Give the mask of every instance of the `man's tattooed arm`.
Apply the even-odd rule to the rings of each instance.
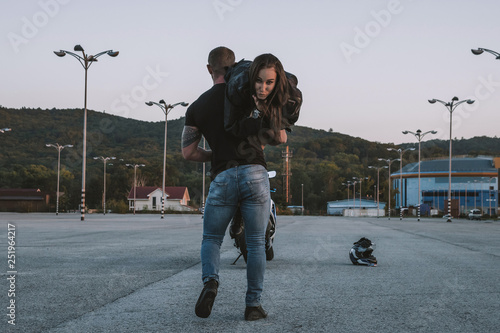
[[[196,161],[201,162],[207,162],[211,160],[212,152],[197,146],[202,138],[202,135],[198,128],[190,126],[185,126],[183,130],[181,142],[182,148],[182,153],[184,158],[188,160]]]
[[[187,147],[196,142],[200,142],[202,135],[198,128],[194,127],[186,126],[183,128],[182,137],[182,147],[183,149]]]

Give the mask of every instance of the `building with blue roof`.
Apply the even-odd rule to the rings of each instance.
[[[460,213],[464,213],[468,210],[476,208],[485,213],[498,214],[498,196],[500,168],[500,158],[481,156],[479,157],[458,157],[452,158],[451,178],[452,216],[456,216]],[[421,204],[448,213],[449,158],[425,160],[420,162],[420,178]],[[392,186],[395,191],[396,208],[401,207],[399,191],[402,191],[402,207],[418,206],[418,162],[405,165],[402,169],[391,174]]]

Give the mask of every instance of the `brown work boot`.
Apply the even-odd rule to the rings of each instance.
[[[206,318],[210,316],[214,301],[217,294],[218,286],[218,281],[212,279],[205,283],[202,291],[196,304],[195,308],[195,312],[197,316],[202,318]]]
[[[262,319],[267,317],[267,314],[260,304],[258,307],[249,307],[247,306],[245,310],[245,320],[250,321],[252,321]]]

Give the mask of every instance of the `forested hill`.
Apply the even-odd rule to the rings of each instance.
[[[0,107],[0,128],[8,127],[13,131],[0,134],[0,187],[8,188],[21,187],[36,187],[51,191],[57,160],[57,150],[45,147],[46,143],[72,144],[76,147],[63,150],[61,154],[61,164],[67,179],[64,183],[68,192],[77,191],[80,185],[82,144],[83,109],[44,110],[40,109],[11,109]],[[304,201],[309,203],[309,207],[324,207],[327,201],[345,197],[345,188],[341,184],[354,176],[373,176],[373,169],[368,169],[368,165],[381,165],[377,158],[396,158],[395,153],[386,151],[388,147],[394,147],[393,143],[377,143],[343,134],[296,126],[289,135],[287,144],[292,152],[290,166],[292,175],[291,188],[293,205],[300,198],[301,184],[304,184]],[[109,168],[109,177],[119,183],[111,187],[110,196],[118,200],[131,188],[131,169],[125,167],[124,163],[143,163],[147,166],[141,169],[139,182],[146,186],[161,185],[163,156],[164,122],[152,122],[140,121],[88,110],[87,153],[87,180],[93,187],[87,195],[89,202],[97,205],[100,199],[99,191],[102,191],[102,163],[91,158],[98,156],[115,156],[123,161]],[[201,188],[201,164],[182,160],[180,142],[184,118],[168,121],[167,158],[167,186],[189,186],[192,201],[197,200],[194,188]],[[489,155],[500,156],[500,138],[478,137],[466,140],[453,140],[453,155]],[[433,157],[447,157],[449,141],[431,140],[422,143],[422,158]],[[269,169],[276,169],[280,175],[283,171],[282,153],[286,146],[266,147],[266,158],[269,162]],[[273,185],[279,189],[276,195],[278,202],[283,199],[281,193],[282,179],[278,176]],[[407,153],[404,163],[416,161],[418,155]],[[400,146],[416,146],[414,141]],[[371,191],[367,181],[367,194]],[[381,182],[385,176],[381,174]]]

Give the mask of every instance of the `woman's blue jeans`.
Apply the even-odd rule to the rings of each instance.
[[[248,252],[247,265],[247,283],[246,306],[259,306],[262,293],[266,261],[265,248],[265,234],[270,212],[270,191],[267,171],[262,165],[243,165],[226,170],[217,175],[211,183],[204,212],[203,229],[203,237],[201,249],[202,277],[204,283],[211,279],[219,280],[220,254],[220,248],[228,226],[239,204],[244,222],[247,248]]]

